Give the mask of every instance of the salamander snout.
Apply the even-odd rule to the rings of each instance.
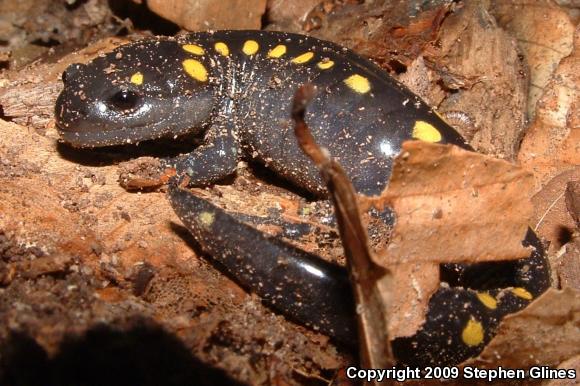
[[[158,120],[155,116],[163,104],[153,96],[146,96],[147,89],[130,81],[130,72],[123,70],[111,71],[112,65],[101,58],[87,64],[72,64],[63,72],[62,77],[64,87],[55,104],[55,121],[61,137],[64,141],[74,146],[85,147],[113,145],[123,143],[129,138],[133,138],[137,141],[151,137],[156,135],[145,128],[154,126]],[[171,101],[170,97],[164,100]]]

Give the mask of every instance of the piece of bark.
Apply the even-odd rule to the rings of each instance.
[[[579,354],[580,342],[580,292],[571,288],[566,288],[562,290],[550,289],[527,307],[520,312],[506,316],[500,326],[496,335],[477,358],[469,360],[466,364],[483,368],[496,368],[500,366],[508,368],[526,368],[537,365],[548,366],[554,366],[571,357]]]
[[[261,29],[261,19],[266,9],[266,0],[236,0],[224,2],[209,0],[150,0],[146,2],[150,10],[167,19],[175,23],[186,30],[192,31],[224,29]]]
[[[527,113],[530,119],[534,117],[537,101],[544,92],[544,88],[551,77],[553,72],[562,58],[568,56],[572,50],[575,25],[563,9],[550,0],[538,0],[532,3],[524,1],[502,1],[494,0],[493,5],[490,9],[500,25],[515,36],[522,53],[525,57],[530,73],[530,86],[527,101],[528,108]]]
[[[437,106],[446,98],[446,92],[440,87],[435,85],[439,79],[436,73],[428,67],[423,56],[420,56],[408,65],[407,70],[399,76],[398,80],[423,99],[429,106]],[[462,123],[460,128],[462,135],[466,138],[471,138],[474,133],[472,128]],[[453,115],[448,114],[443,118],[452,125],[454,124]]]
[[[71,256],[57,256],[44,257],[40,257],[31,261],[21,262],[19,267],[14,269],[22,272],[22,276],[26,278],[35,278],[42,275],[61,273],[65,272],[67,270],[74,260]]]
[[[514,159],[526,125],[525,116],[527,93],[527,76],[526,69],[519,55],[515,39],[499,27],[488,11],[488,2],[466,2],[443,21],[436,47],[425,52],[425,58],[428,64],[440,78],[440,82],[446,89],[456,91],[447,96],[437,108],[443,116],[457,116],[453,123],[475,149],[484,153],[507,159]]]
[[[522,165],[535,173],[535,190],[540,190],[545,183],[555,176],[580,164],[580,110],[580,92],[577,87],[580,82],[580,33],[580,26],[575,30],[574,49],[570,55],[561,60],[551,79],[546,86],[543,94],[538,102],[535,118],[523,139],[518,158]]]
[[[30,246],[43,253],[32,256],[26,251],[8,261],[12,281],[0,291],[0,347],[6,347],[4,338],[12,325],[30,334],[50,353],[58,352],[63,338],[73,332],[82,335],[91,325],[102,323],[112,326],[119,325],[115,318],[131,315],[153,318],[194,356],[209,364],[224,368],[239,381],[248,383],[273,376],[290,383],[294,375],[292,367],[254,367],[256,357],[276,355],[314,375],[327,374],[351,361],[347,352],[338,350],[323,335],[310,331],[275,314],[196,254],[191,238],[183,229],[163,193],[130,193],[119,186],[117,161],[126,157],[130,149],[121,148],[94,150],[57,146],[55,129],[49,126],[46,137],[39,135],[36,130],[0,120],[0,235],[4,231],[14,245]],[[33,278],[25,278],[24,266],[12,262],[45,256],[72,256],[74,263],[52,276],[48,268]],[[133,295],[134,287],[139,285],[138,272],[145,263],[157,271],[140,299]],[[254,179],[240,188],[252,187],[246,195],[257,195],[260,189],[267,190],[267,186]],[[101,291],[112,286],[122,293],[109,296],[113,290]],[[0,262],[0,281],[6,277]],[[0,236],[0,252],[7,245]]]
[[[521,244],[527,230],[532,208],[526,193],[531,189],[531,174],[507,162],[464,150],[450,145],[430,144],[418,141],[403,142],[402,152],[395,160],[392,175],[388,186],[375,203],[379,205],[391,205],[396,213],[398,218],[391,241],[385,250],[377,251],[378,263],[382,265],[400,264],[412,261],[420,261],[438,263],[495,261],[521,258],[530,254]]]
[[[298,32],[307,32],[313,36],[323,39],[332,41],[349,48],[364,56],[370,57],[384,68],[396,71],[402,70],[432,44],[437,38],[440,32],[441,24],[451,8],[448,2],[426,2],[415,0],[380,0],[371,2],[347,2],[336,4],[329,2],[323,2],[308,15],[303,30]]]
[[[580,179],[573,181],[567,183],[566,188],[565,198],[566,206],[570,215],[576,223],[576,227],[580,228]]]
[[[98,55],[109,51],[121,44],[129,41],[127,39],[113,38],[106,38],[82,50],[72,53],[56,63],[44,64],[32,64],[23,71],[8,74],[7,78],[0,82],[0,104],[3,116],[8,118],[12,121],[22,125],[27,125],[43,130],[53,124],[53,118],[54,102],[58,94],[62,89],[61,75],[68,66],[73,63],[86,63]]]
[[[160,187],[167,183],[170,177],[175,174],[174,170],[166,170],[162,168],[161,162],[158,158],[150,157],[141,157],[137,159],[125,162],[119,166],[119,184],[124,188],[128,190],[148,190]]]

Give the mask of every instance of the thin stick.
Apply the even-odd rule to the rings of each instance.
[[[292,117],[295,122],[295,134],[302,149],[318,166],[334,204],[340,235],[347,260],[348,267],[357,305],[361,366],[365,368],[386,368],[395,365],[388,337],[386,312],[390,296],[379,290],[379,285],[388,287],[392,280],[390,271],[374,263],[369,246],[366,230],[362,223],[355,190],[340,164],[331,158],[327,150],[320,147],[315,141],[305,121],[306,107],[315,94],[313,85],[304,85],[296,92],[292,107]]]

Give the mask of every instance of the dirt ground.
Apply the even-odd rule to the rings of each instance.
[[[187,384],[326,385],[339,376],[339,370],[357,362],[357,352],[276,314],[226,276],[199,247],[171,209],[164,188],[141,192],[127,191],[120,185],[124,175],[136,173],[157,157],[177,154],[187,148],[170,140],[140,145],[89,150],[75,149],[59,142],[52,109],[62,86],[60,75],[69,64],[86,61],[123,43],[153,34],[172,35],[183,30],[251,28],[297,32],[340,43],[373,60],[433,106],[443,118],[455,126],[477,151],[513,162],[533,174],[533,227],[549,251],[554,289],[563,290],[572,305],[560,311],[565,324],[580,331],[580,187],[580,46],[580,3],[571,0],[527,2],[511,1],[450,1],[262,0],[222,2],[208,1],[70,1],[0,0],[0,325],[0,385],[183,385]],[[197,192],[216,203],[237,207],[264,218],[282,212],[283,223],[270,222],[260,230],[284,236],[284,226],[309,224],[314,230],[308,237],[289,241],[326,259],[345,264],[337,229],[323,220],[333,213],[328,202],[317,202],[260,167],[244,164],[235,179]],[[580,351],[543,358],[548,366],[580,369]],[[382,242],[380,233],[370,233],[374,245]],[[561,385],[574,383],[546,381],[533,384]],[[568,340],[580,339],[576,333]]]

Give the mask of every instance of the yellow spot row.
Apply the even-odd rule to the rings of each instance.
[[[247,40],[242,47],[242,52],[248,56],[256,54],[259,50],[260,46],[255,40]],[[270,58],[279,58],[286,54],[288,48],[284,45],[280,44],[270,50],[267,56]],[[186,44],[181,47],[187,52],[200,56],[205,54],[204,48],[195,44]],[[303,64],[309,62],[314,56],[314,52],[307,52],[292,59],[292,63],[299,64]],[[225,42],[218,42],[214,44],[215,51],[224,56],[228,56],[230,53],[229,48]],[[331,68],[335,63],[331,60],[326,58],[319,62],[317,66],[323,70]]]
[[[468,346],[477,346],[483,343],[484,339],[484,328],[481,322],[473,318],[471,318],[462,330],[461,338],[464,344]],[[497,309],[497,299],[486,292],[478,292],[477,296],[483,305],[492,310]],[[521,287],[517,287],[510,290],[513,294],[525,300],[532,300],[533,296],[529,291]]]
[[[478,299],[489,309],[496,309],[498,301],[497,299],[486,292],[478,292],[477,295]],[[522,287],[514,287],[511,291],[514,295],[525,300],[533,300],[533,295],[529,291]]]
[[[427,140],[433,142],[438,142],[441,138],[439,132],[426,122],[418,121],[413,132],[413,136],[419,139]],[[358,74],[354,74],[345,79],[344,82],[350,89],[360,94],[368,93],[371,89],[371,84],[367,78]],[[188,59],[183,62],[183,66],[186,72],[193,78],[203,82],[207,80],[207,71],[203,64],[196,60],[192,59]],[[260,47],[258,42],[254,40],[246,40],[242,47],[242,52],[246,55],[250,56],[255,54],[259,51]],[[269,50],[267,57],[276,59],[284,56],[287,52],[287,46],[280,44]],[[315,56],[314,52],[309,51],[290,59],[293,64],[304,64],[310,62]],[[181,47],[186,51],[198,56],[206,54],[204,48],[195,44],[186,44]],[[224,56],[228,56],[230,53],[229,48],[225,42],[218,42],[214,44],[215,51]],[[334,66],[334,62],[328,58],[324,58],[317,63],[317,67],[322,70],[330,69]]]

